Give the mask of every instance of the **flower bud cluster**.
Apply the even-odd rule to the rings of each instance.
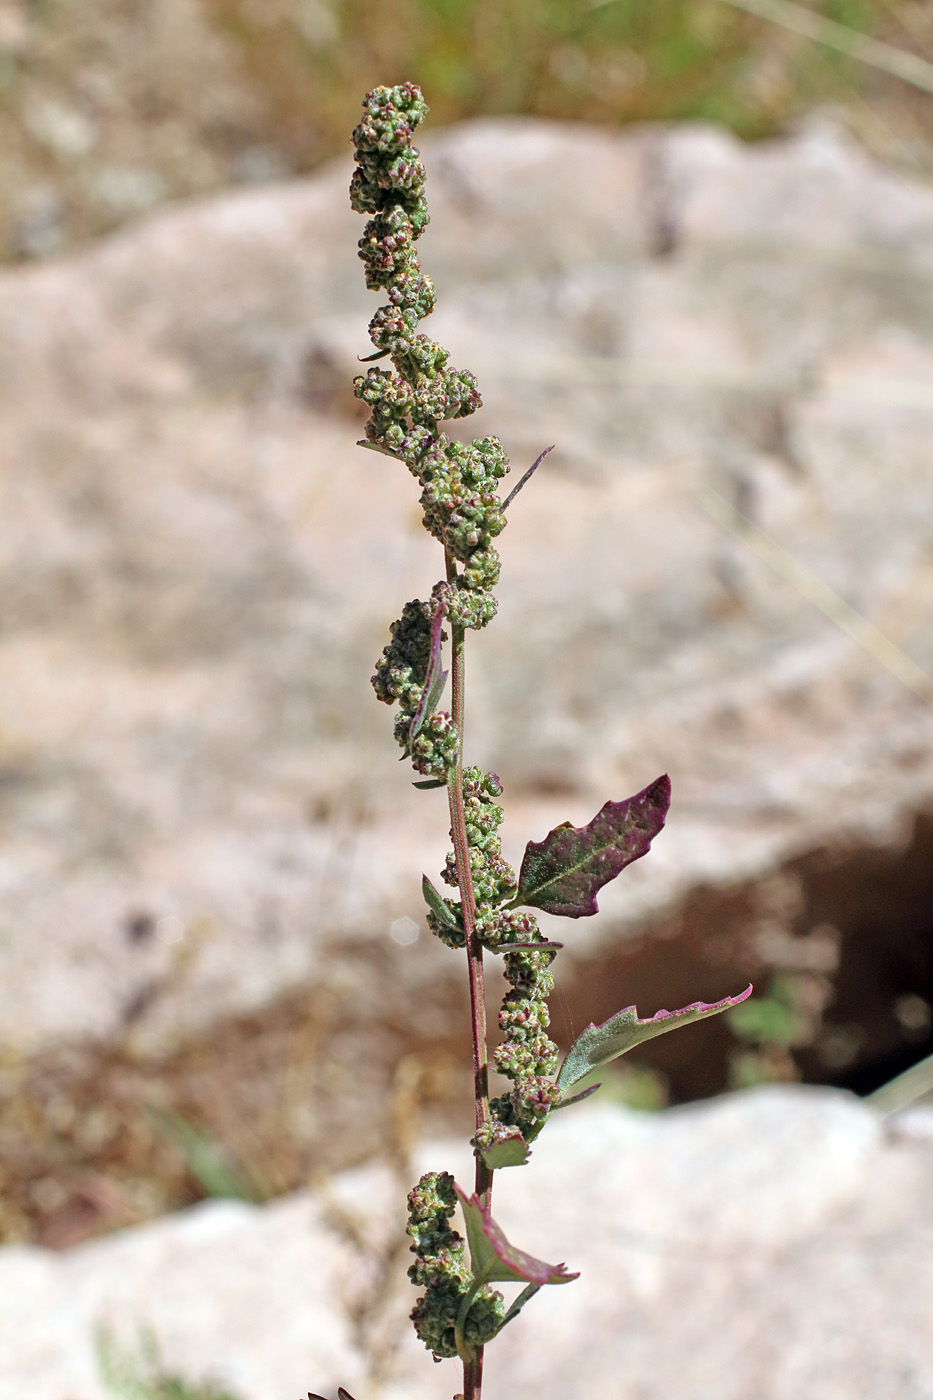
[[[414,722],[423,698],[431,650],[431,625],[423,603],[416,598],[406,604],[401,618],[391,625],[391,640],[384,649],[371,681],[378,699],[388,704],[399,703],[394,730],[395,738],[417,771],[427,776],[443,778],[456,761],[458,736],[453,720],[447,711],[434,711],[423,717],[416,734],[412,733]]]
[[[497,906],[514,893],[516,882],[514,871],[501,855],[501,843],[497,832],[505,813],[495,800],[502,795],[502,786],[497,774],[483,772],[476,766],[463,769],[463,800],[465,827],[475,903],[476,925],[481,941],[490,949],[498,946],[502,921],[508,915],[496,914]],[[455,853],[451,851],[447,856],[442,878],[448,884],[457,888],[458,882]],[[451,904],[454,911],[460,910],[458,904]]]
[[[354,392],[371,410],[365,432],[369,442],[404,461],[421,486],[424,526],[462,567],[456,578],[438,585],[434,594],[452,623],[473,629],[485,626],[496,613],[492,590],[499,578],[499,559],[491,543],[506,523],[496,485],[510,468],[500,441],[492,437],[465,443],[450,440],[438,429],[441,422],[471,415],[482,403],[473,374],[450,367],[448,351],[415,328],[435,307],[433,284],[421,271],[415,245],[428,221],[424,192],[425,171],[411,137],[428,110],[416,85],[408,84],[377,88],[364,100],[364,118],[354,132],[357,166],[351,185],[351,204],[355,210],[372,215],[359,245],[369,289],[385,289],[390,303],[378,309],[370,324],[370,336],[379,353],[391,357],[392,369],[374,366],[354,381]]]
[[[410,1248],[417,1258],[407,1272],[413,1283],[426,1290],[410,1314],[417,1334],[436,1360],[457,1355],[455,1325],[462,1304],[472,1282],[461,1235],[450,1227],[449,1220],[457,1204],[453,1179],[449,1173],[426,1173],[408,1195],[409,1219],[407,1232],[412,1241]],[[494,1336],[503,1323],[505,1311],[502,1295],[485,1285],[477,1291],[463,1327],[464,1340],[471,1349],[479,1347]]]
[[[481,941],[490,950],[504,953],[504,974],[512,989],[504,997],[498,1020],[504,1038],[495,1051],[495,1067],[514,1084],[510,1093],[491,1101],[490,1108],[496,1122],[517,1125],[524,1135],[535,1135],[561,1095],[551,1079],[557,1066],[558,1048],[546,1034],[550,1019],[546,1001],[554,986],[550,967],[556,950],[525,947],[542,941],[537,921],[531,913],[499,907],[515,893],[517,884],[514,872],[502,856],[498,832],[504,816],[498,801],[503,791],[499,777],[471,766],[462,772],[465,825],[476,907],[476,928]],[[461,902],[450,901],[450,908],[459,920],[457,929],[445,925],[431,912],[427,920],[438,937],[450,946],[463,946]],[[450,885],[457,887],[456,858],[450,851],[442,877]]]
[[[550,967],[556,954],[554,949],[522,948],[522,944],[540,942],[541,936],[537,922],[531,914],[511,914],[507,937],[502,938],[499,949],[505,953],[504,975],[512,987],[503,1000],[499,1015],[499,1026],[504,1038],[494,1053],[496,1068],[513,1083],[512,1092],[490,1101],[490,1111],[495,1120],[517,1126],[527,1141],[536,1135],[550,1112],[560,1100],[560,1091],[552,1081],[559,1054],[558,1047],[548,1038],[549,1013],[546,1000],[554,985]]]

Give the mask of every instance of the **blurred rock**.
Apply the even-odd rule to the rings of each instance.
[[[919,1400],[932,1394],[928,1326],[933,1300],[933,1237],[928,1206],[933,1177],[931,1144],[886,1134],[880,1116],[853,1098],[829,1090],[772,1087],[654,1116],[591,1104],[558,1116],[543,1137],[528,1168],[496,1175],[496,1216],[514,1243],[582,1274],[567,1287],[544,1289],[489,1349],[484,1393],[492,1400],[526,1393],[548,1400],[589,1392],[635,1398],[796,1400],[803,1391],[851,1400]],[[57,1256],[24,1246],[0,1250],[0,1284],[7,1301],[0,1323],[3,1356],[2,1400],[105,1400],[94,1359],[93,1328],[105,1323],[123,1345],[151,1325],[168,1365],[193,1381],[210,1373],[248,1400],[276,1400],[313,1389],[332,1396],[338,1384],[373,1400],[406,1400],[452,1393],[459,1381],[457,1362],[434,1369],[404,1320],[415,1295],[407,1280],[401,1182],[375,1166],[337,1176],[317,1193],[299,1193],[262,1208],[217,1201]],[[436,1143],[419,1149],[413,1170],[449,1169],[468,1182],[470,1166],[462,1147]]]
[[[671,771],[675,805],[652,854],[600,897],[605,917],[572,932],[578,951],[638,928],[698,884],[752,877],[822,843],[898,841],[933,789],[927,685],[897,655],[929,670],[933,656],[930,468],[933,190],[878,167],[824,128],[774,146],[745,147],[714,129],[648,129],[620,135],[518,120],[476,123],[426,139],[433,221],[422,249],[441,307],[428,328],[479,376],[489,407],[463,431],[502,435],[519,469],[551,441],[559,447],[510,510],[497,625],[471,643],[468,753],[506,780],[508,853]],[[378,299],[363,290],[344,162],[310,181],[252,189],[160,214],[75,257],[0,277],[0,672],[2,1040],[27,1048],[72,1035],[171,1037],[228,1011],[256,1006],[320,970],[329,941],[389,941],[394,921],[420,913],[419,879],[444,859],[444,794],[414,794],[367,681],[393,616],[439,576],[437,548],[420,534],[415,491],[402,470],[353,446],[361,425],[348,387]],[[392,943],[400,977],[444,975],[421,943],[407,954]],[[864,632],[861,648],[825,611],[859,609],[888,641]]]
[[[36,184],[21,191],[12,223],[11,239],[14,256],[28,258],[49,256],[62,250],[65,239],[63,223],[65,209],[63,195],[53,184]]]

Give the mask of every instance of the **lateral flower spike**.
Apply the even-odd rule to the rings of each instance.
[[[564,1264],[552,1265],[544,1262],[511,1245],[500,1228],[475,1196],[469,1198],[457,1185],[455,1189],[463,1211],[470,1250],[472,1270],[475,1280],[482,1283],[497,1282],[523,1282],[539,1286],[566,1283],[579,1277],[579,1273],[568,1273]]]
[[[577,919],[598,913],[596,894],[601,887],[616,877],[625,867],[646,854],[655,836],[662,830],[670,802],[671,787],[668,775],[664,775],[630,799],[617,802],[608,801],[586,826],[576,828],[566,822],[555,828],[540,842],[527,843],[512,907],[526,905],[554,914]]]
[[[753,991],[751,984],[744,992],[712,1004],[698,1002],[673,1012],[661,1009],[651,1018],[639,1019],[635,1006],[626,1007],[600,1025],[590,1024],[570,1047],[555,1082],[563,1092],[595,1068],[620,1056],[645,1041],[675,1028],[719,1014],[744,1001]]]

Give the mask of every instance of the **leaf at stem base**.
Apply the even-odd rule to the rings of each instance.
[[[464,1215],[474,1278],[484,1284],[492,1282],[523,1282],[539,1285],[567,1283],[580,1276],[576,1273],[567,1273],[565,1264],[550,1265],[518,1249],[509,1243],[501,1229],[475,1196],[468,1198],[459,1187],[455,1187]]]

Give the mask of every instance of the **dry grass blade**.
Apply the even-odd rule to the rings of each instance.
[[[725,3],[827,46],[898,78],[925,92],[933,93],[933,63],[820,15],[790,0],[724,0]]]
[[[868,1100],[883,1112],[889,1114],[901,1111],[933,1092],[933,1056],[928,1056],[868,1096]]]

